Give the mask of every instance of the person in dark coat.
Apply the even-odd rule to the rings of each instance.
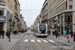
[[[58,35],[58,31],[56,29],[55,31],[56,39]]]
[[[9,39],[10,36],[10,31],[7,31],[6,34]]]
[[[3,29],[2,31],[2,39],[4,39],[4,35],[5,31]]]
[[[71,33],[71,39],[73,37],[73,33],[71,29],[70,35]]]
[[[50,34],[50,29],[48,32],[48,37]]]
[[[75,40],[75,31],[74,33],[74,42]]]

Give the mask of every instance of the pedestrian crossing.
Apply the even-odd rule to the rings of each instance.
[[[40,39],[35,40],[31,39],[30,41],[32,42],[36,42],[40,43],[43,42],[47,43],[50,42],[54,43],[54,41],[52,40],[47,40],[49,41],[42,39],[44,40],[38,40]],[[25,38],[24,42],[28,42],[30,40],[26,39]]]

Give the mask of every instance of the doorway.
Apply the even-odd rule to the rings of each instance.
[[[0,30],[4,29],[3,28],[3,24],[1,22],[0,24]]]

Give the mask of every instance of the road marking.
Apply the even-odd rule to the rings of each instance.
[[[25,39],[24,42],[28,42],[28,39]]]
[[[37,42],[42,42],[39,40],[37,40]]]
[[[25,36],[28,37],[28,35]]]
[[[74,47],[68,46],[63,46],[64,49],[74,49]]]
[[[31,42],[36,42],[33,40],[31,40]]]
[[[52,40],[48,40],[53,43],[55,42]]]
[[[49,41],[43,40],[44,42],[48,42]]]

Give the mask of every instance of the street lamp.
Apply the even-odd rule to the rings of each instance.
[[[9,41],[10,43],[10,39],[11,29],[11,23],[12,21],[11,16],[9,20],[10,24],[10,30],[9,37]]]

